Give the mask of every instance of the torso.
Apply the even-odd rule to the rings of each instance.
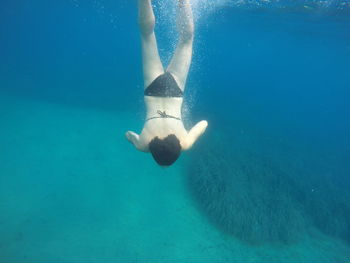
[[[144,96],[144,99],[146,107],[146,119],[153,118],[151,117],[159,116],[158,111],[164,111],[169,115],[176,117],[181,118],[181,111],[183,100],[183,98],[168,98],[149,96]]]
[[[140,138],[145,149],[148,150],[148,145],[151,140],[156,137],[163,139],[169,135],[174,134],[180,140],[180,144],[183,146],[184,141],[186,140],[187,132],[183,124],[181,116],[181,110],[183,101],[183,97],[164,97],[144,96],[145,103],[146,107],[146,121],[144,127],[141,133]],[[158,111],[166,112],[166,114],[180,119],[180,120],[173,118],[152,118],[155,117],[160,117]]]

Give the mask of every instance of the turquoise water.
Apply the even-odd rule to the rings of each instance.
[[[0,215],[0,263],[29,262],[202,262],[303,262],[346,263],[350,261],[350,125],[349,121],[350,77],[350,5],[349,1],[193,1],[196,25],[194,55],[186,92],[185,119],[188,127],[202,119],[208,120],[210,126],[202,138],[171,167],[165,169],[156,165],[150,155],[136,151],[123,136],[127,130],[141,131],[144,119],[140,46],[137,24],[136,2],[123,0],[73,1],[2,1],[0,11]],[[162,60],[168,62],[176,42],[174,31],[174,1],[154,1],[157,18],[157,34]]]

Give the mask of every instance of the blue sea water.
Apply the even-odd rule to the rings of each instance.
[[[158,167],[149,155],[136,151],[123,136],[128,129],[140,132],[144,119],[141,58],[136,1],[122,0],[68,0],[58,1],[36,0],[5,0],[0,3],[0,257],[0,263],[41,262],[272,262],[350,262],[350,105],[350,2],[346,0],[261,1],[257,0],[192,0],[196,25],[193,61],[186,88],[184,114],[187,128],[202,119],[208,120],[209,128],[192,149],[184,154],[174,166],[166,169]],[[159,48],[164,64],[168,62],[176,44],[175,1],[153,0],[158,23],[156,29]]]

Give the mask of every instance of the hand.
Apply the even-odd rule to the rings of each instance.
[[[125,135],[129,142],[133,143],[134,145],[135,143],[138,139],[139,136],[134,132],[130,131],[127,131]]]

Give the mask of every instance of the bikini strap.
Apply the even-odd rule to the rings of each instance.
[[[159,110],[156,112],[160,115],[158,116],[157,116],[146,119],[146,121],[153,119],[160,118],[171,118],[179,120],[180,120],[182,119],[171,115],[168,115],[165,111],[161,111]]]

